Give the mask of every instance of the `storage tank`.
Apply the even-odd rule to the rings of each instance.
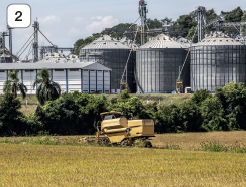
[[[156,37],[150,38],[149,42],[141,46],[137,53],[136,66],[136,71],[138,82],[137,92],[142,92],[142,89],[146,93],[169,93],[173,92],[176,88],[176,81],[179,75],[179,68],[181,68],[184,62],[188,52],[187,48],[184,44],[178,43],[175,39],[163,34],[161,34]],[[190,67],[189,55],[184,67],[181,75],[181,79],[183,79],[183,88],[190,86],[190,76],[189,65]]]
[[[99,62],[108,67],[112,69],[111,80],[111,92],[114,93],[120,93],[120,83],[121,79],[129,54],[130,50],[129,46],[123,44],[118,40],[113,38],[108,35],[104,35],[94,41],[80,50],[80,60],[83,61],[94,61],[92,60]],[[127,76],[128,84],[130,88],[131,92],[134,92],[136,89],[133,82],[134,81],[133,72],[134,55],[132,53],[129,59],[129,60],[127,68]]]
[[[191,86],[193,91],[200,89],[207,89],[213,92],[217,86],[224,86],[232,81],[237,82],[242,82],[246,83],[246,76],[245,78],[246,70],[246,63],[245,46],[241,43],[231,38],[227,35],[221,32],[215,32],[206,36],[203,40],[192,46],[191,51]]]

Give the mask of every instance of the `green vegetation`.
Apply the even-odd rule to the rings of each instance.
[[[245,115],[246,109],[246,89],[243,83],[235,83],[233,82],[223,87],[217,87],[214,96],[207,90],[197,90],[190,99],[182,100],[181,104],[158,105],[157,102],[144,102],[139,97],[130,97],[128,90],[123,90],[119,97],[114,97],[110,99],[104,95],[84,94],[78,92],[70,93],[64,93],[61,98],[53,101],[47,101],[43,107],[37,106],[34,113],[28,117],[20,112],[20,100],[14,98],[12,94],[7,94],[0,102],[2,114],[0,122],[2,128],[0,132],[1,136],[22,135],[35,135],[39,133],[46,133],[52,135],[67,135],[90,134],[94,134],[96,123],[101,120],[100,113],[113,110],[141,119],[153,119],[155,124],[155,132],[161,133],[192,132],[223,131],[246,130],[246,119]]]
[[[35,88],[36,85],[37,87],[36,96],[40,104],[43,106],[46,101],[53,101],[59,98],[61,94],[61,89],[60,85],[52,80],[49,79],[49,74],[47,69],[42,69],[37,73],[37,77],[33,84],[33,88]]]
[[[4,84],[3,91],[5,93],[14,93],[15,98],[17,98],[17,92],[20,91],[24,100],[25,96],[26,97],[27,88],[26,87],[23,83],[19,83],[18,74],[18,70],[14,69],[8,73],[8,76],[9,80],[6,80]]]
[[[177,30],[183,31],[182,37],[189,39],[187,40],[191,40],[195,32],[197,25],[197,15],[196,11],[193,11],[189,13],[184,15],[180,15],[178,19],[174,21],[170,18],[166,17],[162,19],[147,19],[146,24],[147,24],[149,29],[151,29],[162,28],[162,24],[166,22],[169,24],[173,24],[172,30],[174,30],[179,31]],[[222,11],[221,11],[220,15],[217,14],[214,9],[207,10],[206,14],[206,18],[209,22],[219,17],[219,16],[224,17],[225,21],[228,22],[235,22],[246,21],[246,12],[241,9],[239,6],[231,11],[226,12]],[[75,50],[75,54],[79,54],[80,49],[84,47],[102,35],[106,33],[103,31],[99,33],[94,33],[90,36],[84,39],[80,39],[75,42],[74,46]],[[123,32],[110,32],[109,34],[113,37],[117,39],[119,39],[123,37]],[[117,25],[112,28],[128,28],[133,24],[131,23],[121,23]],[[136,42],[140,44],[140,35],[137,35]],[[197,33],[194,38],[193,42],[196,43],[198,40]],[[131,28],[136,30],[137,29],[137,25],[135,23]],[[232,30],[227,30],[228,34],[229,33],[235,32]],[[128,37],[133,40],[134,39],[134,35]],[[172,35],[171,33],[172,38],[173,36],[177,37],[177,35]],[[147,36],[148,39],[151,36]]]
[[[221,144],[217,142],[210,142],[208,143],[204,142],[200,145],[202,146],[202,150],[205,151],[220,152],[224,152],[241,153],[246,153],[246,147],[243,147],[239,145],[230,146],[226,146]]]

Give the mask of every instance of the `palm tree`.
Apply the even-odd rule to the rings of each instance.
[[[5,93],[10,93],[10,92],[14,93],[15,99],[17,96],[17,91],[20,91],[24,100],[25,96],[26,97],[27,88],[26,87],[23,83],[19,83],[18,74],[19,70],[13,69],[12,71],[8,73],[8,76],[9,80],[5,81],[3,89],[4,94]]]
[[[61,94],[61,88],[59,84],[53,81],[49,80],[49,74],[47,69],[42,69],[37,73],[36,77],[37,77],[34,83],[33,84],[33,89],[37,84],[38,88],[37,86],[36,96],[40,104],[43,105],[47,101],[51,101],[55,100],[59,98]]]

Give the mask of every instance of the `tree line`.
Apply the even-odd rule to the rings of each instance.
[[[195,32],[197,24],[197,15],[196,11],[193,11],[188,14],[178,16],[180,17],[175,21],[174,21],[170,18],[166,17],[162,19],[158,20],[159,19],[147,19],[147,24],[149,29],[162,28],[162,23],[166,22],[169,24],[173,24],[173,25],[172,29],[178,31],[183,31],[182,37],[184,37],[189,40],[191,40]],[[214,9],[207,10],[206,13],[206,17],[208,22],[209,22],[219,17],[220,17],[224,18],[225,22],[246,22],[246,11],[243,11],[239,6],[231,11],[226,12],[221,10],[221,14],[217,14]],[[97,38],[98,38],[106,32],[104,31],[101,32],[92,34],[92,36],[86,37],[84,40],[83,38],[76,41],[74,45],[75,53],[79,54],[80,49],[84,47],[92,42]],[[123,32],[110,32],[111,36],[115,38],[119,39],[123,37]],[[117,25],[112,28],[128,28],[133,24],[129,23],[121,23]],[[140,43],[140,37],[138,34],[136,40],[139,45]],[[197,36],[195,36],[193,42],[197,43]],[[136,24],[132,26],[133,29],[137,29],[137,25]],[[228,29],[228,33],[232,33],[233,31]],[[129,37],[133,40],[134,36],[135,35],[133,35]],[[170,35],[173,36],[177,37],[177,35]]]
[[[48,86],[46,90],[41,92],[42,98],[50,98],[47,100],[40,100],[39,104],[32,116],[27,116],[18,110],[21,108],[20,98],[16,98],[16,95],[10,91],[5,93],[3,98],[0,101],[0,136],[9,136],[16,135],[20,136],[29,135],[36,135],[40,133],[44,133],[52,135],[71,135],[94,134],[96,130],[95,126],[97,122],[101,120],[100,113],[110,111],[119,111],[126,115],[130,115],[139,119],[153,119],[155,124],[155,132],[164,133],[189,132],[227,131],[236,130],[246,130],[246,88],[243,83],[236,83],[232,82],[223,87],[217,87],[214,96],[207,90],[197,90],[193,95],[191,99],[187,100],[181,104],[173,104],[166,106],[159,106],[157,103],[145,104],[137,97],[130,97],[127,90],[123,90],[118,98],[107,99],[104,95],[98,96],[91,94],[77,92],[71,93],[64,93],[57,98],[53,97],[56,93]],[[47,76],[49,75],[43,72],[46,82],[52,85]],[[38,86],[46,84],[37,78]],[[42,73],[38,75],[42,76]]]

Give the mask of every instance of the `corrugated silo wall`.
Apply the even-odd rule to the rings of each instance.
[[[151,92],[162,93],[170,93],[176,89],[176,79],[178,79],[179,73],[179,67],[182,67],[183,64],[187,55],[187,50],[183,49],[172,49],[169,48],[165,49],[141,49],[137,52],[136,67],[137,74],[139,82],[141,86],[145,93]],[[183,79],[184,87],[190,86],[190,60],[189,55],[183,69],[181,77]],[[137,92],[141,92],[138,86]]]
[[[245,46],[233,45],[219,45],[217,46],[196,46],[192,47],[191,54],[191,86],[193,91],[200,89],[207,89],[213,92],[217,86],[224,86],[232,81],[237,82],[241,82],[246,83],[246,55]]]
[[[83,62],[84,60],[89,61],[93,61],[93,60],[97,61],[106,66],[112,69],[111,80],[111,89],[120,89],[120,81],[127,61],[129,54],[129,50],[127,49],[81,49],[81,53],[80,58]],[[127,68],[127,74],[128,84],[131,90],[131,92],[135,92],[136,90],[136,84],[133,82],[135,81],[133,72],[134,68],[134,61],[136,53],[132,51],[130,59],[129,60]],[[88,53],[90,52],[98,52],[98,53],[94,55]]]

